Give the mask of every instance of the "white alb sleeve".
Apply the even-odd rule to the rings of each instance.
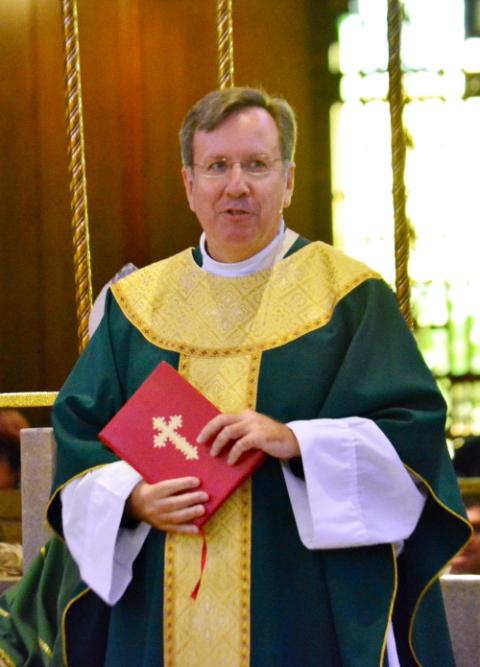
[[[113,605],[121,598],[132,578],[132,566],[151,528],[148,524],[141,522],[133,529],[120,527],[126,500],[134,487],[142,478],[132,467],[122,460],[91,471],[71,481],[61,492],[63,529],[66,542],[71,554],[78,566],[82,578],[92,590],[108,604]]]
[[[369,419],[354,417],[342,419],[325,419],[294,421],[288,424],[297,437],[300,447],[305,479],[297,477],[291,472],[288,462],[283,462],[282,468],[301,541],[308,549],[326,549],[354,547],[386,543],[401,543],[413,532],[425,504],[425,496],[404,466],[393,446],[376,424]]]

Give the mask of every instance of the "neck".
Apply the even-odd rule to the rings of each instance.
[[[281,229],[272,241],[260,251],[254,255],[248,258],[238,262],[225,263],[215,260],[209,255],[207,250],[205,234],[203,232],[200,238],[200,248],[202,255],[202,268],[209,273],[226,277],[239,277],[248,275],[271,267],[275,263],[277,255],[282,245],[286,229],[282,220]]]

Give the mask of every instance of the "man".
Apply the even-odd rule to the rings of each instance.
[[[57,474],[48,515],[54,529],[63,536],[84,580],[75,582],[72,561],[58,539],[50,544],[36,580],[40,591],[59,559],[65,571],[52,618],[62,617],[63,652],[69,665],[132,665],[294,667],[453,664],[436,576],[465,541],[469,532],[444,442],[444,404],[397,309],[393,295],[373,271],[324,244],[308,242],[284,227],[282,212],[290,204],[294,183],[295,119],[287,103],[254,89],[238,88],[208,94],[188,113],[181,131],[183,177],[188,201],[203,230],[200,246],[136,272],[112,286],[102,322],[59,396],[53,413],[59,449]],[[200,442],[213,437],[212,456],[228,447],[231,466],[247,449],[261,449],[268,455],[265,464],[235,493],[206,525],[209,555],[198,600],[189,599],[197,577],[202,541],[193,522],[203,514],[207,496],[197,478],[187,477],[151,485],[97,442],[98,432],[162,359],[172,364],[223,411],[197,435]],[[54,657],[60,650],[53,620],[40,638]],[[7,613],[20,613],[12,603]]]

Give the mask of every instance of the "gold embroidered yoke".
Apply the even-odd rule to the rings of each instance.
[[[190,356],[211,357],[239,355],[256,353],[282,345],[326,324],[330,319],[337,302],[366,279],[379,276],[365,265],[320,242],[310,244],[276,264],[273,268],[240,278],[226,278],[209,274],[196,264],[189,249],[132,274],[111,288],[123,312],[133,325],[154,345]]]
[[[112,290],[123,312],[133,325],[154,345],[180,353],[179,371],[224,412],[235,412],[256,405],[257,384],[262,352],[283,345],[325,325],[330,319],[337,302],[363,281],[377,275],[364,265],[321,243],[312,243],[276,264],[273,268],[246,277],[226,278],[209,274],[196,264],[190,249],[141,270],[116,284]],[[193,603],[189,596],[198,576],[202,540],[189,537],[169,535],[166,543],[164,597],[165,665],[192,667],[213,664],[219,667],[245,666],[249,664],[250,534],[251,513],[250,486],[248,481],[207,524],[208,560],[199,598]]]

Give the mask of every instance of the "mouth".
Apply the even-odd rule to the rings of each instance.
[[[234,208],[227,208],[222,211],[224,215],[231,217],[243,218],[251,215],[251,211],[247,210],[248,209]]]

